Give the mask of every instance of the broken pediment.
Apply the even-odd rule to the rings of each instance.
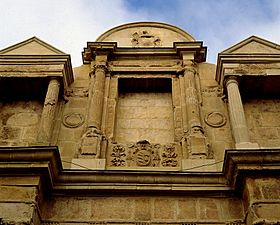
[[[242,53],[259,54],[280,54],[280,45],[277,44],[263,39],[255,36],[252,36],[248,38],[223,51],[222,54],[238,54]]]
[[[0,54],[7,55],[65,55],[65,53],[45,42],[36,37],[32,37],[24,41],[11,46],[4,49],[0,50]]]

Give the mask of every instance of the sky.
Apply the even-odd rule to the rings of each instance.
[[[218,53],[239,42],[252,35],[255,35],[273,42],[280,44],[280,0],[0,0],[0,50],[34,36],[71,55],[73,68],[82,64],[82,59],[81,54],[88,41],[95,41],[97,37],[109,29],[125,23],[145,21],[162,22],[174,25],[186,31],[196,38],[197,41],[203,41],[203,45],[207,47],[207,62],[216,63]]]

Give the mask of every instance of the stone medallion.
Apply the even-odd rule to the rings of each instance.
[[[70,113],[66,115],[65,115],[63,119],[63,122],[64,126],[68,127],[69,128],[76,128],[80,126],[84,123],[84,118],[81,114],[77,113]]]
[[[214,111],[216,112],[212,112],[208,113],[205,117],[205,120],[206,124],[212,127],[220,127],[226,124],[226,117],[220,112],[218,112]]]

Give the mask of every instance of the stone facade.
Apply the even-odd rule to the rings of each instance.
[[[280,183],[279,179],[280,169],[280,45],[253,36],[225,50],[218,55],[217,65],[206,63],[206,47],[180,28],[161,23],[146,22],[127,24],[112,29],[104,33],[94,42],[88,42],[82,53],[83,65],[72,69],[70,56],[35,37],[0,51],[0,121],[0,224],[55,224],[60,225],[81,224],[137,224],[141,225],[164,224],[280,224]]]

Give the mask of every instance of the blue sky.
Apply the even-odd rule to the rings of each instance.
[[[217,54],[223,50],[244,39],[252,35],[256,35],[274,42],[280,44],[280,0],[0,0],[0,13],[1,17],[0,24],[0,49],[24,40],[33,36],[36,36],[67,53],[71,54],[73,66],[77,66],[81,64],[81,52],[86,45],[86,41],[94,41],[97,37],[108,29],[121,24],[139,21],[155,21],[168,23],[179,27],[187,31],[198,40],[203,42],[208,48],[207,62],[216,63]]]

